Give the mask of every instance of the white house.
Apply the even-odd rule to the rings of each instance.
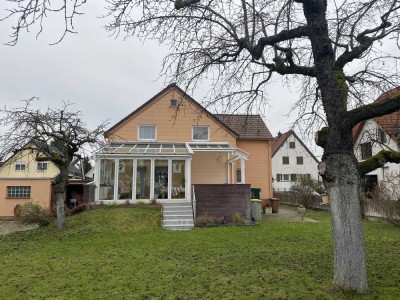
[[[275,137],[272,147],[272,163],[273,185],[273,189],[277,191],[286,191],[303,176],[311,177],[316,180],[319,180],[318,169],[318,160],[301,140],[294,132],[292,129],[285,133],[279,133],[277,137]]]
[[[382,150],[395,150],[400,151],[400,144],[399,140],[400,134],[400,111],[397,111],[391,114],[371,119],[360,123],[353,129],[354,142],[354,151],[356,158],[360,161],[364,160],[376,154]],[[400,164],[388,163],[381,168],[375,170],[369,173],[365,177],[365,190],[368,191],[379,181],[384,181],[389,179],[392,175],[400,173]],[[378,101],[385,98],[400,92],[400,88],[396,88],[381,95],[377,100]]]

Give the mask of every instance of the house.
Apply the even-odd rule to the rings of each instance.
[[[250,184],[254,187],[261,188],[261,197],[267,198],[272,195],[271,178],[271,146],[272,136],[259,115],[213,115],[175,84],[171,84],[109,129],[106,134],[109,144],[96,154],[95,173],[95,180],[97,187],[96,202],[110,203],[115,201],[119,203],[154,200],[158,202],[165,203],[175,200],[186,202],[192,201],[194,185],[208,185]]]
[[[31,148],[21,150],[17,152],[5,161],[0,167],[0,217],[10,217],[14,216],[14,210],[17,205],[23,205],[24,203],[31,202],[39,205],[45,208],[52,208],[55,200],[52,188],[54,180],[59,173],[58,167],[50,161],[36,161],[37,152],[29,150],[38,146],[36,141],[31,141],[23,148]],[[66,193],[66,199],[76,199],[83,202],[83,196],[86,182],[81,180],[78,170],[74,163],[70,167],[69,182]]]
[[[278,134],[274,139],[272,146],[272,162],[273,184],[274,191],[288,191],[292,185],[296,183],[303,176],[319,180],[318,169],[318,165],[319,161],[297,135],[292,129],[287,132]]]
[[[355,126],[353,130],[354,146],[354,151],[356,158],[360,161],[367,159],[382,150],[395,150],[400,151],[400,111],[397,111],[390,114],[368,120],[360,123]],[[386,181],[391,175],[400,174],[400,165],[393,163],[386,163],[383,167],[375,170],[367,174],[364,178],[365,191],[372,191],[374,185],[379,181]],[[376,101],[387,98],[400,92],[400,87],[391,90],[380,95]]]

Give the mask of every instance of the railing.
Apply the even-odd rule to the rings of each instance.
[[[192,203],[193,217],[195,221],[196,219],[196,203],[195,190],[193,185],[192,187],[192,191],[193,189],[192,194],[193,192],[192,197]]]

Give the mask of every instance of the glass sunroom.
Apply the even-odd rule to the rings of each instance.
[[[96,201],[115,201],[120,202],[155,199],[160,202],[171,200],[191,200],[191,160],[194,152],[219,152],[226,153],[230,158],[227,169],[229,173],[229,165],[238,159],[242,160],[244,179],[244,160],[248,159],[247,153],[227,143],[168,143],[156,142],[146,143],[142,142],[120,143],[113,142],[102,149],[96,155],[95,174],[96,188]]]

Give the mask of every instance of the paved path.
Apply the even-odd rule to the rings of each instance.
[[[4,221],[0,220],[0,235],[4,235],[16,232],[29,230],[34,229],[39,227],[36,225],[24,225],[19,223],[15,221]]]
[[[297,207],[290,208],[280,206],[282,207],[279,207],[278,213],[276,213],[272,214],[272,210],[270,206],[266,209],[266,213],[267,214],[263,215],[263,219],[269,221],[275,221],[296,222],[317,222],[319,221],[313,219],[307,218],[302,219],[300,215],[299,215],[297,211]]]

